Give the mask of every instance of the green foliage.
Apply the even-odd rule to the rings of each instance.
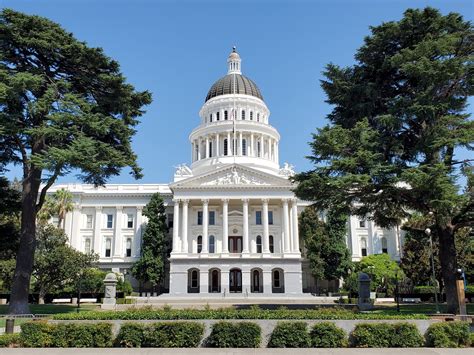
[[[304,322],[279,322],[274,329],[269,340],[268,347],[275,348],[304,348],[309,347],[311,343],[307,329],[307,324]]]
[[[116,337],[114,342],[115,346],[121,347],[130,348],[142,347],[145,342],[145,329],[146,325],[142,323],[125,323],[121,325],[119,332]]]
[[[224,348],[255,348],[260,346],[261,338],[261,329],[258,324],[249,322],[237,322],[233,323],[229,322],[218,322],[213,325],[211,333],[207,340],[207,344],[209,347]]]
[[[140,258],[133,266],[131,270],[134,277],[138,280],[145,283],[150,283],[154,288],[162,280],[164,272],[164,261],[167,255],[166,240],[166,236],[168,232],[164,202],[162,197],[159,193],[155,193],[143,210],[143,214],[149,219],[144,232]]]
[[[351,334],[351,341],[353,346],[358,347],[378,348],[395,347],[420,347],[424,345],[424,340],[415,324],[405,323],[370,323],[362,324],[357,324]]]
[[[454,322],[443,322],[430,325],[425,335],[427,344],[427,346],[431,347],[454,348],[470,346],[470,330],[468,322],[462,322],[456,321]]]
[[[63,222],[65,219],[67,213],[73,210],[73,195],[70,191],[63,189],[59,189],[51,195],[46,197],[45,201],[41,209],[38,213],[38,219],[43,223],[47,223],[49,219],[56,216],[58,219],[57,227],[64,229]]]
[[[0,260],[0,292],[9,292],[15,269],[16,261],[15,259],[8,259],[6,260]]]
[[[27,347],[108,347],[112,346],[112,325],[107,323],[76,324],[72,323],[66,324],[50,324],[43,322],[34,321],[22,324],[20,336],[22,346]]]
[[[19,192],[12,182],[11,184],[5,177],[0,177],[0,261],[10,260],[15,258],[18,247],[20,235],[20,201],[21,197]],[[1,274],[0,276],[0,280],[4,280]],[[1,170],[1,161],[0,163],[0,172]]]
[[[309,260],[312,275],[317,279],[324,279],[329,280],[338,279],[345,276],[352,265],[349,251],[345,242],[346,232],[347,214],[339,212],[335,209],[328,211],[326,222],[320,220],[318,212],[314,207],[307,207],[301,214],[299,218],[299,227],[306,251],[306,256]]]
[[[388,254],[378,254],[376,255],[370,255],[362,258],[360,262],[355,265],[355,270],[366,273],[370,276],[372,281],[371,286],[372,290],[379,292],[384,292],[393,295],[395,287],[395,281],[397,273],[399,280],[404,276],[403,272],[395,261],[391,259]]]
[[[4,334],[0,335],[0,348],[13,347],[18,347],[20,344],[20,335],[18,334]]]
[[[414,293],[421,294],[429,294],[433,295],[435,291],[435,287],[433,286],[415,286],[413,289]],[[437,290],[438,292],[440,291],[438,290]]]
[[[321,348],[336,348],[347,347],[348,343],[346,334],[343,329],[337,327],[334,323],[328,322],[321,322],[314,325],[310,331],[311,345],[312,347]]]

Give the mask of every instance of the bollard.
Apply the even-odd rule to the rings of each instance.
[[[8,334],[13,334],[14,332],[14,327],[15,319],[6,319],[6,328],[5,333]]]

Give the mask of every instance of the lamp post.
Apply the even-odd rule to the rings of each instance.
[[[431,229],[426,227],[425,231],[426,235],[430,236],[429,237],[430,243],[431,258],[432,276],[434,289],[434,293],[436,308],[436,313],[438,314],[440,313],[438,301],[437,289],[437,285],[435,273],[434,258],[434,254],[433,247]]]

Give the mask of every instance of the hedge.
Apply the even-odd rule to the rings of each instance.
[[[275,348],[304,348],[309,347],[311,343],[309,335],[307,331],[307,323],[303,322],[279,322],[274,329],[269,340],[268,347]]]
[[[416,325],[407,323],[396,323],[392,324],[386,323],[363,323],[361,324],[357,324],[351,334],[351,338],[352,346],[356,347],[373,348],[402,347],[422,347],[424,344],[424,340],[417,328]]]
[[[427,346],[432,347],[453,348],[462,347],[466,347],[470,345],[470,328],[468,322],[453,321],[451,322],[447,322],[437,323],[430,325],[425,335],[427,344]]]
[[[18,347],[20,344],[20,338],[19,334],[4,334],[0,335],[0,348],[11,347]]]
[[[338,327],[334,323],[328,322],[322,322],[314,325],[311,330],[310,334],[311,344],[312,347],[321,348],[326,348],[347,347],[348,343],[347,336],[344,330]]]
[[[206,345],[210,347],[223,348],[255,348],[260,346],[261,338],[261,329],[258,324],[249,322],[240,322],[236,323],[226,322],[218,322],[213,325],[211,333],[206,342]]]
[[[93,311],[74,313],[55,314],[52,319],[59,320],[195,320],[208,319],[212,320],[241,319],[264,319],[287,320],[307,320],[311,319],[330,320],[363,320],[418,319],[428,319],[427,315],[419,314],[399,314],[393,315],[373,313],[361,313],[341,308],[321,308],[298,310],[280,309],[274,310],[262,309],[255,307],[248,309],[223,308],[219,309],[206,309],[202,310],[192,309],[153,309],[144,307],[122,311]]]
[[[112,346],[112,325],[107,323],[85,324],[50,324],[40,321],[34,321],[25,323],[21,325],[20,341],[23,347],[76,347],[80,348],[89,347],[95,347],[99,348]]]

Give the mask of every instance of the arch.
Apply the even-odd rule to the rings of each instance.
[[[229,292],[234,293],[241,293],[242,291],[242,273],[241,269],[237,268],[231,268],[229,272]]]
[[[270,235],[269,238],[269,247],[270,253],[274,253],[274,239],[273,235]]]
[[[190,268],[192,269],[188,269],[188,293],[198,293],[201,291],[199,290],[200,284],[200,273],[199,269],[195,268]]]
[[[209,293],[220,293],[221,291],[221,270],[217,268],[213,268],[209,270],[209,278],[208,282],[209,288]]]
[[[272,269],[272,293],[284,293],[284,273],[283,269],[279,268],[274,268],[276,269]]]
[[[361,248],[361,256],[367,256],[367,239],[365,238],[361,238],[360,242]]]
[[[387,254],[388,252],[388,244],[387,239],[386,237],[382,237],[381,239],[382,253],[383,253]]]
[[[202,237],[200,234],[197,238],[197,253],[201,253],[202,249]]]
[[[224,156],[227,156],[228,154],[228,142],[227,138],[223,140],[225,141],[223,143],[224,151]]]
[[[247,143],[246,139],[242,139],[242,155],[246,156],[247,154]]]
[[[210,235],[209,238],[209,253],[215,253],[215,237],[212,235]]]
[[[253,268],[255,269],[251,269],[251,292],[254,293],[263,293],[263,273],[262,269],[258,268]]]
[[[256,240],[256,252],[258,253],[262,253],[262,237],[259,235],[257,235]]]

